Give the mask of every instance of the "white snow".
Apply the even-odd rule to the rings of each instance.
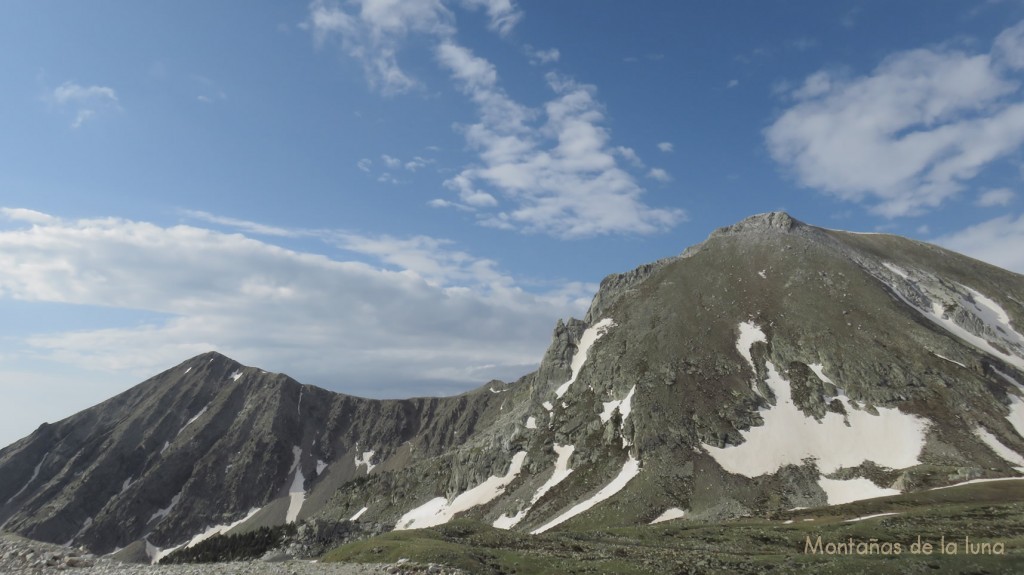
[[[297,446],[293,448],[293,460],[292,469],[295,473],[288,493],[290,500],[286,515],[286,523],[293,523],[301,510],[306,495],[304,488],[305,479],[302,473],[300,464],[301,460],[302,450]]]
[[[635,384],[622,400],[615,400],[607,402],[603,402],[603,411],[599,416],[603,424],[607,423],[611,418],[617,408],[624,422],[631,412],[631,403],[635,390]]]
[[[364,507],[361,509],[350,518],[349,521],[355,521],[359,519],[368,509],[368,507]]]
[[[242,370],[237,370],[230,376],[229,376],[231,380],[237,381],[243,375]]]
[[[187,368],[184,373],[185,374],[189,373],[191,371],[192,367],[191,366]]]
[[[767,361],[768,383],[776,398],[776,405],[761,411],[763,425],[740,432],[744,439],[741,445],[720,447],[703,444],[704,449],[728,472],[751,477],[772,473],[788,464],[801,465],[806,458],[815,458],[820,473],[829,474],[842,467],[854,467],[868,460],[889,468],[900,469],[919,464],[918,457],[924,445],[928,421],[915,415],[905,414],[894,408],[876,407],[878,415],[871,415],[867,411],[853,409],[848,398],[840,393],[838,397],[846,409],[847,416],[829,412],[819,421],[807,416],[793,404],[789,383],[780,375],[771,361]],[[739,351],[753,365],[749,350],[752,343],[765,340],[764,333],[750,321],[740,324]],[[820,371],[820,366],[815,365],[816,374]]]
[[[542,403],[542,405],[547,411],[551,412],[553,409],[553,405],[550,401],[546,401]]]
[[[894,264],[887,262],[883,262],[883,266],[884,266],[891,271],[897,275],[904,279],[909,279],[909,275],[907,271]]]
[[[934,352],[929,352],[936,357],[957,365],[963,368],[968,367],[962,363],[949,358]]]
[[[959,339],[981,351],[1002,359],[1020,369],[1024,369],[1024,358],[1021,350],[1024,350],[1024,336],[1014,330],[1009,322],[1009,316],[997,303],[972,288],[959,284],[963,289],[969,293],[973,302],[957,293],[960,307],[971,312],[987,325],[1003,348],[1018,350],[1013,353],[1005,353],[996,347],[987,339],[967,331],[946,314],[943,304],[938,301],[950,294],[934,293],[927,285],[915,284],[918,288],[928,292],[932,303],[930,310],[920,307],[904,297],[901,292],[882,278],[879,278],[907,305],[917,310],[928,319]]]
[[[1009,414],[1007,419],[1021,437],[1024,437],[1024,398],[1010,394]],[[996,373],[1013,385],[1024,395],[1024,385],[1017,381],[1009,375],[993,367],[993,369]]]
[[[152,522],[157,519],[161,519],[167,516],[179,501],[182,494],[180,490],[172,499],[167,507],[159,510],[152,515],[147,522],[147,524]]]
[[[528,429],[537,429],[537,425],[536,418],[533,416],[529,416],[524,426]]]
[[[161,448],[160,452],[161,454],[165,452],[169,447],[170,446],[170,442],[169,441],[165,441],[165,443],[163,447]]]
[[[758,274],[761,278],[766,279],[766,269],[758,272]]]
[[[413,529],[436,526],[446,523],[459,513],[463,512],[475,506],[486,504],[502,494],[507,486],[519,475],[527,454],[524,450],[513,455],[508,472],[502,477],[492,476],[478,485],[460,494],[450,501],[443,497],[437,497],[403,515],[396,524],[395,530]]]
[[[134,479],[130,476],[123,482],[122,487],[120,494],[123,494],[129,489],[133,482],[132,479]]]
[[[323,461],[318,459],[316,465],[317,474],[318,476],[322,474],[324,470],[328,467],[327,463]]]
[[[494,394],[499,394],[508,390],[496,390],[492,388],[489,388],[489,391]]]
[[[631,455],[625,463],[621,471],[612,481],[590,498],[577,504],[551,521],[531,532],[533,534],[542,533],[592,508],[599,503],[608,499],[623,489],[640,471],[640,462]]]
[[[867,478],[858,478],[847,480],[836,480],[825,478],[819,478],[818,484],[825,491],[828,505],[837,505],[862,500],[901,494],[900,490],[879,487]]]
[[[178,434],[180,435],[184,430],[186,428],[191,424],[197,420],[208,410],[208,406],[204,406],[197,414],[190,419],[179,429]]]
[[[858,522],[866,520],[871,519],[888,516],[898,515],[898,512],[888,512],[886,513],[882,513],[859,517],[846,520],[843,522]]]
[[[519,523],[526,515],[532,507],[538,501],[552,488],[569,476],[574,471],[568,468],[568,462],[575,449],[574,445],[562,445],[555,443],[553,449],[558,456],[552,474],[546,482],[539,487],[532,497],[528,505],[514,516],[503,515],[493,522],[493,527],[503,529],[509,529]]]
[[[244,517],[230,524],[218,525],[209,527],[202,532],[192,537],[183,547],[190,548],[203,541],[215,535],[226,533],[254,516],[262,508],[251,508]]]
[[[1005,481],[1019,481],[1024,480],[1024,477],[1008,477],[1004,478],[976,479],[954,484],[930,489],[931,490],[938,490],[967,485],[990,482]]]
[[[1015,466],[1018,471],[1024,474],[1024,458],[1018,453],[1001,442],[997,437],[987,430],[980,426],[975,429],[974,434],[980,439],[997,455],[1005,461]]]
[[[365,465],[367,469],[367,476],[375,466],[371,461],[371,459],[375,453],[375,451],[366,451],[360,456],[355,457],[355,465],[357,468],[361,465]]]
[[[669,508],[656,518],[650,522],[651,525],[685,517],[688,511],[678,508]]]
[[[574,354],[571,363],[572,374],[569,380],[557,388],[555,392],[557,398],[561,398],[575,381],[582,367],[586,361],[589,350],[596,341],[606,333],[609,329],[615,325],[614,321],[609,318],[605,318],[585,330],[581,337],[579,345],[577,350]]]
[[[40,460],[35,467],[32,475],[27,482],[23,485],[21,489],[5,502],[5,505],[9,503],[22,494],[38,476],[42,465],[45,461],[49,454],[48,450]]]

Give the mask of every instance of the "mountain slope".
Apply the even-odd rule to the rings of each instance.
[[[220,525],[243,529],[313,516],[376,522],[402,529],[433,526],[464,515],[504,528],[535,532],[576,525],[647,523],[659,519],[770,515],[789,508],[831,504],[985,477],[1017,476],[1024,465],[1024,277],[927,244],[895,236],[832,231],[806,225],[783,213],[760,214],[718,231],[683,254],[605,278],[584,320],[559,321],[539,369],[510,384],[494,382],[458,397],[381,401],[344,396],[243,366],[216,354],[201,355],[89,410],[40,430],[0,451],[0,523],[27,536],[56,542],[75,541],[102,553],[145,540],[151,556]]]

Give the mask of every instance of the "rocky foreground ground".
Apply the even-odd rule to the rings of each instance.
[[[319,563],[308,561],[292,561],[272,562],[256,561],[204,564],[168,565],[145,565],[124,563],[103,557],[96,557],[83,550],[29,540],[12,534],[2,533],[0,537],[0,573],[35,575],[63,573],[70,575],[383,575],[427,574],[448,575],[461,575],[463,571],[432,564],[424,565],[406,561],[399,561],[393,564]]]

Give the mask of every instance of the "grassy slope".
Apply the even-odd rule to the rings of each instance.
[[[337,548],[325,556],[324,561],[379,562],[408,558],[420,562],[437,562],[459,567],[473,573],[805,573],[1024,573],[1024,481],[993,482],[877,499],[826,508],[792,511],[772,521],[759,519],[714,523],[676,521],[652,526],[555,532],[537,536],[498,530],[462,519],[433,529],[394,532]],[[881,542],[902,542],[904,552],[898,556],[817,555],[804,553],[807,536],[814,540],[820,535],[823,542],[867,541],[872,537]],[[942,535],[959,542],[959,555],[940,555],[937,547],[930,556],[910,554],[909,547],[920,535],[923,541],[937,543]],[[970,536],[972,542],[1003,542],[1006,555],[966,555],[963,548],[963,536]],[[846,519],[887,512],[900,514],[850,523]]]

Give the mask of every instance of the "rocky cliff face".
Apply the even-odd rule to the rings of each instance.
[[[46,541],[82,543],[98,553],[124,547],[151,556],[219,529],[242,529],[312,517],[376,522],[402,529],[434,525],[465,515],[502,527],[536,532],[573,525],[644,523],[673,518],[722,518],[849,501],[984,477],[1017,476],[1024,465],[1024,277],[932,246],[889,235],[840,232],[808,226],[783,213],[761,214],[715,232],[705,242],[677,256],[604,279],[585,320],[559,321],[539,369],[510,384],[495,381],[458,397],[379,402],[332,393],[209,354],[194,358],[94,408],[49,426],[0,451],[0,519],[7,529]]]

